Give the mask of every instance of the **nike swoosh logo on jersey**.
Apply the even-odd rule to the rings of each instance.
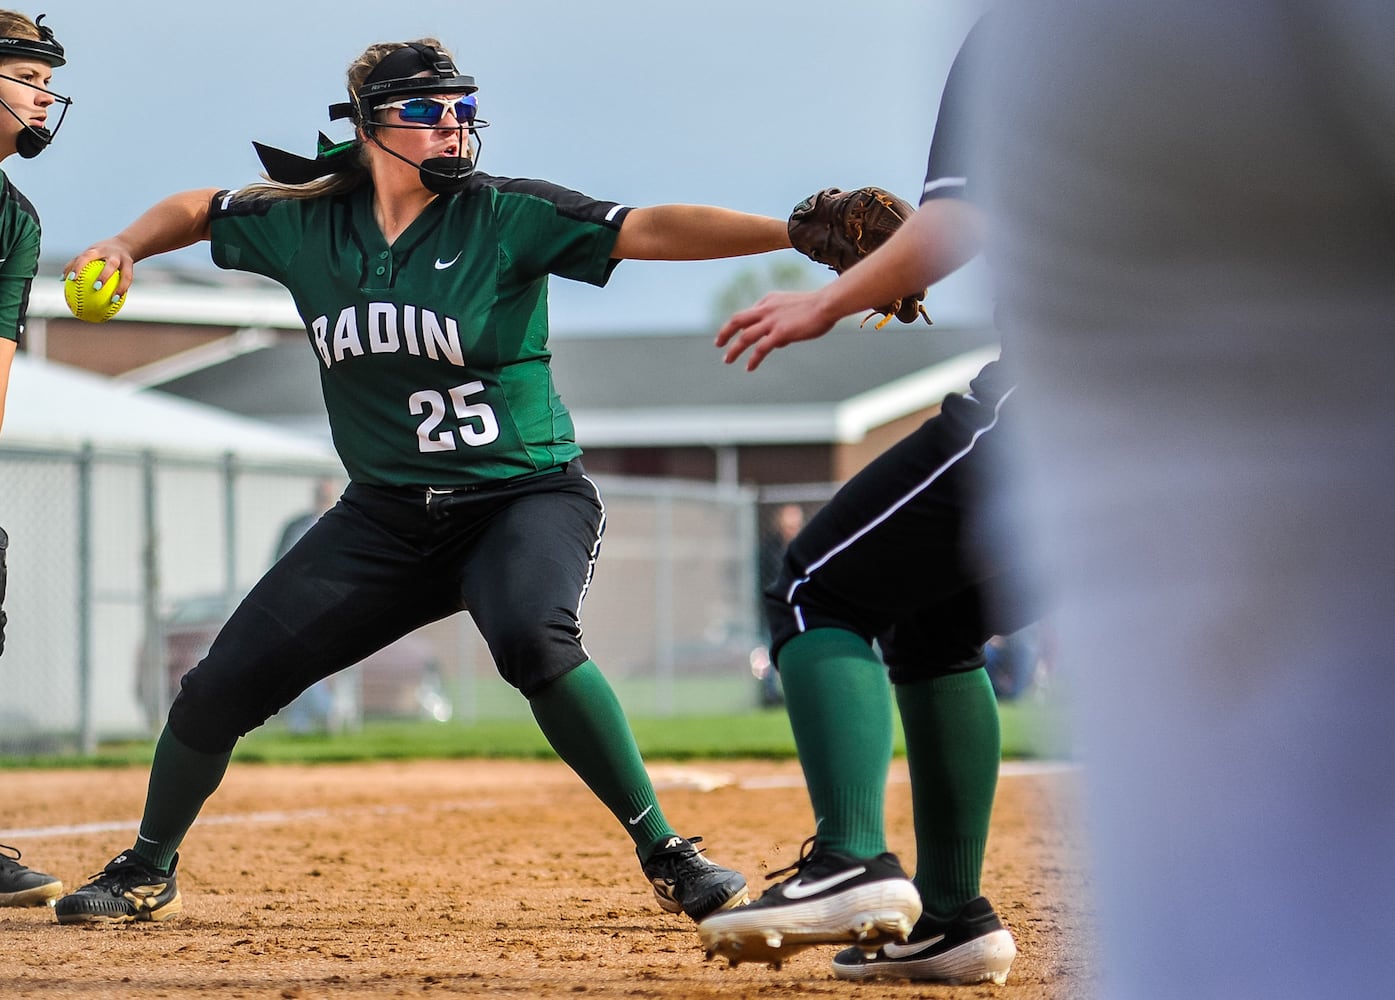
[[[437,258],[434,264],[435,269],[440,270],[446,269],[450,267],[460,259],[462,252],[457,252],[456,256],[447,261]]]
[[[628,820],[629,825],[636,825],[654,808],[652,803],[636,816]]]
[[[840,872],[822,879],[808,882],[802,881],[797,881],[786,884],[782,890],[782,895],[788,899],[801,899],[817,894],[851,879],[855,878],[866,872],[865,866],[859,867]]]
[[[892,959],[899,959],[912,957],[933,947],[945,939],[945,934],[940,934],[924,941],[904,944],[889,943],[883,946],[883,952],[886,957]]]

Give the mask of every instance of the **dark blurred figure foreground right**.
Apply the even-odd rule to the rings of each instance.
[[[1272,0],[1038,0],[1005,5],[986,120],[1000,308],[1022,364],[1031,491],[1025,504],[1058,589],[1060,661],[1071,669],[1087,771],[1102,998],[1267,998],[1387,996],[1394,981],[1395,799],[1384,771],[1395,729],[1395,654],[1389,634],[1395,576],[1395,3],[1373,0],[1309,4]]]

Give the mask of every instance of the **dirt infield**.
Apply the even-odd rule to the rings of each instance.
[[[90,929],[58,926],[47,909],[0,909],[0,997],[377,998],[438,994],[510,997],[684,998],[885,997],[1074,1000],[1091,992],[1073,774],[1008,768],[1000,786],[984,886],[1017,938],[1020,954],[1006,987],[949,987],[885,983],[843,983],[830,976],[828,947],[797,954],[781,970],[704,961],[691,921],[659,911],[622,830],[561,764],[462,761],[306,767],[235,764],[186,842],[180,869],[184,916],[165,924]],[[793,861],[812,821],[796,763],[722,762],[652,768],[663,807],[681,834],[702,834],[714,858],[745,872],[758,892],[765,873]],[[76,886],[131,841],[144,794],[144,769],[106,771],[1,772],[0,841],[17,843],[28,861]],[[913,858],[908,788],[898,764],[889,801],[889,839],[910,866]]]

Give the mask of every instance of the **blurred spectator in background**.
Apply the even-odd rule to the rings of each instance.
[[[343,482],[330,478],[320,478],[315,485],[311,509],[290,519],[284,527],[275,552],[272,561],[279,561],[319,518],[337,503],[343,488]]]
[[[986,669],[994,691],[1000,701],[1009,701],[1020,697],[1035,686],[1044,668],[1044,653],[1042,641],[1042,627],[1038,622],[1011,633],[990,638],[983,648]]]
[[[780,503],[769,515],[761,539],[758,562],[759,577],[757,599],[765,634],[763,656],[753,656],[752,668],[759,684],[759,702],[764,707],[775,707],[783,704],[784,698],[778,674],[768,653],[772,625],[765,597],[765,590],[777,582],[787,547],[805,525],[805,512],[799,503]]]
[[[1395,659],[1389,637],[1395,567],[1395,3],[1379,0],[1309,4],[1262,0],[1036,0],[1010,5],[995,47],[987,145],[997,295],[1022,362],[1030,512],[1061,598],[1053,619],[1085,757],[1102,998],[1109,1000],[1359,997],[1389,995],[1394,981],[1395,799],[1384,771],[1395,731]]]
[[[766,529],[763,533],[760,551],[760,585],[762,593],[760,600],[763,615],[765,602],[763,596],[764,589],[775,582],[779,574],[785,552],[789,544],[804,526],[805,518],[803,508],[797,503],[782,503],[777,506],[769,517]]]

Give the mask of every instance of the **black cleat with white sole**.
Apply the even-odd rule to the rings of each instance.
[[[858,858],[821,849],[814,838],[808,839],[798,862],[767,877],[773,879],[792,871],[794,876],[776,885],[749,906],[708,917],[699,924],[700,938],[709,958],[720,954],[734,966],[743,962],[762,962],[778,969],[784,959],[805,948],[821,944],[853,943],[870,950],[906,939],[922,911],[919,894],[893,853],[867,858]]]
[[[938,920],[928,915],[921,916],[905,943],[889,943],[869,953],[858,947],[843,949],[831,962],[835,977],[846,980],[860,980],[880,977],[950,985],[968,985],[990,981],[998,985],[1004,984],[1017,953],[1014,940],[986,898],[978,897],[969,902],[950,920]]]

